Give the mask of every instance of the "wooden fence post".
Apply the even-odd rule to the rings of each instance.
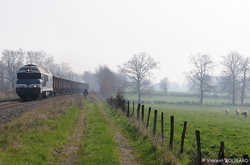
[[[128,100],[127,102],[128,107],[127,110],[127,116],[129,119],[130,113],[130,104]]]
[[[164,113],[162,111],[161,116],[161,131],[162,137],[162,141],[164,141]]]
[[[225,142],[221,141],[219,154],[218,155],[218,160],[220,160],[224,159],[224,143]],[[222,163],[218,163],[221,164],[222,165]]]
[[[196,134],[197,148],[197,165],[202,165],[201,156],[201,151],[200,136],[200,131],[196,130]]]
[[[156,132],[156,128],[157,118],[157,110],[155,110],[154,113],[154,117],[153,130],[153,134],[154,136]]]
[[[181,144],[181,148],[180,153],[183,153],[184,147],[184,142],[186,131],[187,125],[187,121],[184,121],[183,132],[182,131]]]
[[[149,107],[148,115],[146,128],[148,128],[149,124],[150,115],[151,111],[151,107]]]
[[[170,116],[170,138],[169,147],[171,151],[173,148],[174,134],[174,116]]]
[[[140,120],[140,103],[138,103],[137,110],[137,119]]]
[[[142,124],[144,121],[144,105],[142,105],[141,118]]]

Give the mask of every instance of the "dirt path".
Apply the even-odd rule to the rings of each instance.
[[[85,114],[84,112],[80,112],[83,113],[79,116],[77,126],[76,124],[75,130],[73,130],[71,135],[69,139],[69,141],[65,147],[59,150],[56,150],[58,156],[56,156],[62,160],[56,164],[60,165],[73,165],[76,160],[77,160],[78,152],[79,149],[84,135],[83,130],[85,123]],[[88,107],[86,107],[81,111],[86,111]]]
[[[140,164],[136,159],[136,157],[133,150],[133,146],[130,145],[128,140],[124,137],[119,129],[113,122],[107,114],[105,110],[100,105],[100,109],[104,117],[107,121],[109,125],[113,131],[114,132],[115,140],[118,145],[118,149],[120,153],[120,157],[121,163],[123,165],[140,165]]]

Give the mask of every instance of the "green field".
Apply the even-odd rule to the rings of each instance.
[[[235,109],[239,108],[242,111],[250,107],[232,106],[224,106],[212,104],[200,106],[201,105],[189,105],[167,104],[145,104],[146,114],[147,116],[148,107],[152,107],[152,110],[158,110],[158,120],[160,120],[160,112],[164,112],[164,119],[165,142],[167,146],[169,142],[170,126],[170,116],[175,116],[174,150],[177,154],[180,149],[181,136],[183,128],[184,121],[187,121],[187,132],[185,141],[184,156],[187,159],[192,159],[195,157],[196,141],[195,130],[199,130],[201,133],[201,141],[202,157],[206,158],[217,159],[220,148],[220,142],[224,140],[225,146],[225,158],[242,158],[242,154],[250,154],[250,131],[249,133],[250,125],[250,119],[242,116],[236,117],[235,113]],[[198,102],[198,98],[181,97],[159,96],[155,97],[152,96],[148,97],[144,97],[143,100],[149,101],[160,100],[171,100],[176,102],[180,101],[184,101],[188,99],[194,101]],[[220,102],[224,102],[229,100],[227,100],[210,98],[205,100],[210,103],[215,101]],[[125,96],[130,100],[135,100],[137,96]],[[230,109],[229,115],[225,116],[225,111],[226,107]],[[158,123],[157,132],[160,133],[160,121]],[[153,117],[152,117],[150,122],[150,131],[152,128]],[[153,112],[151,115],[153,116]]]
[[[142,102],[149,103],[154,103],[154,101],[164,101],[170,103],[176,104],[180,103],[179,104],[186,102],[189,102],[190,104],[195,103],[195,104],[199,104],[199,99],[197,95],[191,93],[177,92],[169,92],[166,97],[162,92],[153,92],[153,93],[143,96],[142,97]],[[203,100],[203,104],[206,105],[212,105],[231,104],[231,100],[225,96],[205,96]],[[128,93],[124,95],[130,100],[136,101],[138,100],[138,96],[133,94]],[[248,97],[244,99],[244,104],[250,105],[250,98]],[[240,105],[240,99],[237,99],[236,101],[236,105]]]

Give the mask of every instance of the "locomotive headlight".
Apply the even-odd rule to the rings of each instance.
[[[33,84],[32,87],[35,88],[40,88],[40,85],[38,84]]]

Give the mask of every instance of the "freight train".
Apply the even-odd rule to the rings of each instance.
[[[88,90],[89,88],[89,84],[74,81],[55,76],[48,70],[33,64],[29,64],[22,67],[17,71],[16,92],[19,97],[23,100],[32,99],[44,98],[49,96],[53,96],[67,94],[77,93],[81,93]]]

